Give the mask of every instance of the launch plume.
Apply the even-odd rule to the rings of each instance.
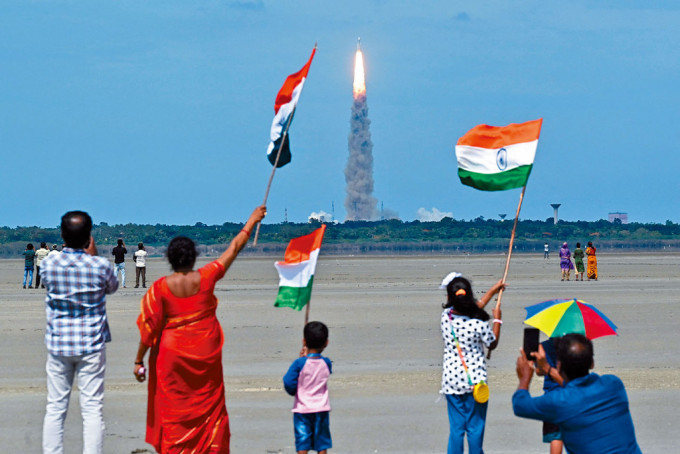
[[[376,207],[377,201],[372,195],[374,189],[372,145],[370,130],[370,122],[366,97],[365,73],[363,63],[363,55],[358,45],[355,59],[353,91],[353,102],[350,121],[350,133],[348,139],[349,157],[345,171],[346,189],[347,195],[345,201],[345,206],[347,214],[347,220],[372,220],[376,218],[377,212]]]

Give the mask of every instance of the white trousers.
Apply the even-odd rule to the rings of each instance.
[[[48,352],[46,365],[47,379],[47,402],[43,430],[43,454],[64,454],[63,441],[64,423],[69,405],[74,376],[77,376],[77,381],[80,394],[80,404],[83,423],[83,454],[101,454],[103,450],[104,427],[103,412],[104,382],[106,359],[106,353],[105,348],[100,351],[88,355],[72,357],[54,356]]]

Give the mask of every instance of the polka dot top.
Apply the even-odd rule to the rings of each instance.
[[[449,316],[450,309],[445,309],[442,314],[441,321],[441,327],[444,344],[444,351],[441,393],[459,395],[471,392],[473,388],[469,385],[466,372],[460,360],[451,330],[452,323],[473,383],[487,380],[487,376],[484,346],[489,347],[496,339],[489,322],[470,318],[466,316],[452,314],[452,322]]]

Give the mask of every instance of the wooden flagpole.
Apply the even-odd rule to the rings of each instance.
[[[309,320],[310,307],[311,303],[311,297],[310,299],[307,303],[306,308],[304,322],[304,326],[306,326]]]
[[[512,231],[509,245],[509,249],[502,281],[505,284],[508,273],[514,242],[518,220],[522,204],[526,188],[526,183],[522,190],[520,196],[515,218]],[[498,294],[497,300],[496,307],[500,307],[503,291],[503,289],[501,289]]]
[[[508,274],[511,256],[513,248],[516,231],[519,215],[521,208],[526,188],[526,183],[522,189],[520,196],[515,218],[512,231],[509,245],[509,249],[504,272],[502,280],[502,283],[505,283]],[[496,305],[496,308],[500,307],[503,293],[503,289],[501,289],[498,294]],[[491,355],[491,350],[488,350],[487,355],[487,359],[490,359]]]
[[[293,117],[297,108],[294,108],[289,117],[284,131],[282,137],[277,153],[274,165],[271,173],[269,178],[263,201],[263,205],[266,205],[267,200],[280,157],[282,148],[284,147],[285,141],[287,137],[287,133]],[[253,246],[257,245],[260,228],[261,223],[258,223],[256,229],[255,238],[254,236]]]

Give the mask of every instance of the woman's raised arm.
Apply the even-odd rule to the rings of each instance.
[[[253,228],[266,216],[266,205],[261,205],[254,210],[250,216],[243,229],[234,237],[226,250],[217,260],[228,270],[230,266],[237,256],[238,254],[247,243]]]

